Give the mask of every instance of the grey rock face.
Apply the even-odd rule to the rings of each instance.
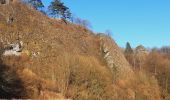
[[[147,55],[149,53],[144,46],[140,45],[138,46],[137,46],[135,50],[135,54],[146,54]]]
[[[4,51],[3,55],[6,56],[14,55],[19,56],[23,48],[23,42],[22,41],[18,41],[18,42],[11,44],[7,45],[4,49]]]
[[[144,46],[140,45],[136,47],[134,51],[134,55],[137,63],[136,66],[137,67],[141,68],[141,67],[144,63],[146,59],[147,55],[148,57],[149,52]]]
[[[113,40],[113,39],[105,35],[101,34],[99,35],[100,39],[100,49],[101,53],[107,64],[107,65],[111,70],[114,75],[116,75],[116,77],[127,77],[127,75],[131,75],[129,74],[133,72],[132,71],[129,64],[125,58],[119,47],[117,45]]]

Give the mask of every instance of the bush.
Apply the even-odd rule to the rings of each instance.
[[[67,97],[72,98],[76,100],[84,99],[87,100],[102,99],[106,99],[111,96],[107,94],[112,93],[114,89],[106,90],[109,88],[107,87],[112,87],[112,77],[111,73],[107,67],[103,66],[101,66],[97,60],[94,57],[88,56],[73,55],[66,53],[63,54],[58,56],[55,62],[59,64],[53,69],[53,80],[55,80],[58,84],[60,89],[59,90]]]
[[[23,83],[20,79],[17,73],[17,69],[14,64],[14,66],[9,66],[5,64],[4,63],[1,59],[0,61],[0,98],[2,99],[6,99],[19,98],[17,99],[22,98],[24,98],[28,96],[27,92],[26,92],[24,87],[23,84]],[[12,57],[8,58],[8,61],[11,62],[12,58],[10,58]]]

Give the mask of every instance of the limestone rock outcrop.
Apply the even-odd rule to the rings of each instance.
[[[140,45],[136,47],[135,50],[136,55],[137,54],[141,54],[148,55],[149,52],[147,50],[144,46]]]
[[[149,52],[144,46],[140,45],[136,47],[134,51],[135,58],[137,63],[136,65],[137,67],[141,67],[143,63],[146,59],[146,58],[149,53]]]
[[[111,37],[109,37],[103,34],[99,34],[100,40],[100,49],[101,53],[107,64],[107,65],[111,70],[113,74],[115,74],[116,77],[124,77],[122,78],[129,77],[126,75],[130,75],[129,76],[133,73],[131,69],[130,70],[130,66],[129,63],[128,63],[120,49]]]
[[[23,48],[23,42],[22,41],[18,41],[15,43],[9,44],[4,48],[4,52],[3,55],[5,56],[9,56],[13,55],[18,56],[20,55]]]

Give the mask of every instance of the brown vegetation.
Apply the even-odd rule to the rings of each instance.
[[[106,100],[160,100],[159,89],[156,81],[154,77],[148,76],[143,72],[139,72],[133,73],[132,69],[122,53],[117,45],[110,37],[97,35],[94,34],[86,28],[69,22],[63,22],[63,20],[55,19],[50,18],[33,9],[31,9],[27,6],[20,3],[16,3],[4,6],[0,6],[0,10],[5,16],[0,16],[0,36],[3,44],[13,43],[17,39],[24,42],[23,54],[19,57],[2,57],[0,77],[1,78],[0,82],[2,95],[1,98],[26,98],[41,99],[70,98],[76,100],[95,100],[97,99]],[[102,54],[111,52],[111,59],[107,62]],[[6,23],[6,18],[8,19],[10,14],[14,20],[10,23]],[[112,64],[113,69],[110,68],[107,63]],[[117,77],[117,73],[124,78]],[[4,85],[6,89],[2,88]],[[128,76],[132,76],[131,78]]]
[[[148,75],[156,78],[160,87],[161,92],[161,96],[163,100],[169,100],[170,98],[170,84],[169,86],[170,82],[169,80],[170,78],[170,61],[169,56],[170,58],[169,53],[169,49],[165,47],[164,47],[160,49],[154,49],[148,54],[150,55],[143,55],[145,56],[145,60],[142,61],[142,63],[140,71],[143,70],[145,70]],[[131,61],[130,57],[127,57],[126,55],[126,57],[131,64],[133,65],[133,63]],[[135,56],[131,56],[131,58],[136,59]],[[142,56],[140,57],[138,58],[142,59],[141,57],[144,57]],[[133,66],[136,67],[138,66]],[[136,71],[138,70],[133,70]]]
[[[22,98],[28,99],[32,98],[44,98],[42,99],[59,98],[64,99],[64,97],[60,94],[57,86],[55,82],[54,81],[46,80],[43,79],[38,76],[29,69],[24,67],[26,66],[24,64],[29,61],[27,61],[23,63],[20,57],[10,56],[12,57],[3,57],[0,64],[1,69],[0,78],[0,83],[1,87],[0,89],[1,93],[0,98],[12,99],[13,98],[19,99]]]
[[[169,60],[167,55],[166,54],[162,54],[158,52],[154,51],[152,52],[151,52],[146,61],[144,65],[145,69],[146,70],[150,73],[154,75],[156,77],[161,88],[161,92],[162,96],[163,99],[168,100],[170,99],[170,60]]]

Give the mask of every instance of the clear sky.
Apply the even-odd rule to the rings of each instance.
[[[134,47],[140,44],[144,45],[146,47],[160,47],[166,45],[170,45],[170,0],[62,0],[65,4],[67,6],[70,8],[72,13],[73,13],[81,18],[89,20],[92,24],[94,32],[105,32],[105,30],[111,30],[113,39],[117,42],[119,46],[124,47],[127,41],[131,42],[132,47]],[[42,0],[46,6],[47,5],[48,5],[51,0]]]

